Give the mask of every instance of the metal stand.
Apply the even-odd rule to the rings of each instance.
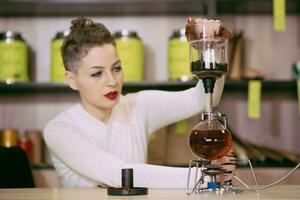
[[[227,173],[225,169],[220,165],[212,165],[210,161],[200,160],[191,160],[189,164],[188,178],[187,181],[186,193],[190,195],[190,194],[195,193],[199,193],[207,191],[227,191],[236,192],[232,189],[229,187],[233,185],[231,181],[227,181],[222,185],[218,182],[217,177],[217,176],[222,175],[227,175]],[[196,170],[195,173],[194,181],[194,185],[191,189],[190,186],[191,174],[192,170]],[[199,172],[199,170],[201,174],[202,175],[198,176]],[[222,187],[225,186],[226,184],[226,187]]]

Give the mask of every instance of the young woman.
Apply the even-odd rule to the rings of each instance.
[[[66,79],[70,87],[79,92],[81,100],[79,104],[75,105],[57,116],[46,125],[44,132],[44,138],[50,150],[53,162],[63,187],[79,187],[112,186],[117,187],[121,185],[121,168],[134,168],[134,183],[136,187],[184,188],[186,185],[188,169],[145,164],[147,152],[148,137],[157,130],[172,123],[197,114],[205,109],[205,98],[202,84],[200,80],[196,87],[184,91],[176,92],[154,91],[143,91],[122,96],[123,74],[120,60],[116,51],[114,39],[111,34],[103,24],[95,23],[89,19],[81,17],[73,21],[69,35],[65,40],[61,50],[66,71]],[[218,103],[223,89],[224,77],[216,82],[214,97],[214,106]]]

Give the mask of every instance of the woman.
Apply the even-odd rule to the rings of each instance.
[[[119,187],[121,183],[121,168],[134,168],[134,186],[176,188],[185,188],[188,168],[167,167],[145,164],[147,152],[147,145],[150,134],[165,126],[196,114],[204,110],[205,102],[203,87],[200,81],[195,88],[180,92],[144,91],[133,94],[122,95],[123,75],[120,59],[117,54],[114,39],[105,26],[85,18],[78,18],[72,22],[71,30],[62,47],[62,55],[66,71],[65,75],[69,86],[80,93],[81,102],[60,114],[48,123],[44,131],[44,138],[50,150],[53,162],[61,182],[64,187],[81,187],[110,186]],[[217,81],[214,97],[216,105],[220,98],[224,82],[224,78]]]

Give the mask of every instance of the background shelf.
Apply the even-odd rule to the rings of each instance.
[[[110,16],[133,15],[193,15],[208,14],[209,10],[211,9],[215,10],[218,15],[227,14],[239,14],[243,15],[250,14],[272,14],[272,0],[137,0],[68,0],[2,0],[0,3],[0,16],[10,17],[11,16],[56,16],[93,15],[99,16],[102,15]],[[287,14],[300,14],[300,0],[286,0],[286,8]]]
[[[21,95],[28,94],[26,95],[36,94],[59,93],[74,93],[66,84],[58,83],[17,83],[8,85],[0,82],[0,95]],[[131,92],[136,92],[142,90],[160,90],[177,91],[187,89],[196,85],[196,81],[182,82],[172,81],[174,82],[164,82],[135,82],[125,83],[122,90],[126,93]],[[296,94],[297,88],[296,81],[292,80],[288,81],[268,81],[262,81],[262,92],[287,92]],[[224,92],[247,92],[248,86],[248,81],[244,80],[240,81],[226,80],[224,88]]]

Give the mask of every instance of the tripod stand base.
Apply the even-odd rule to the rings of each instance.
[[[186,193],[188,194],[205,192],[206,191],[230,191],[228,190],[223,188],[217,180],[217,176],[219,175],[226,174],[226,170],[219,165],[211,165],[210,162],[205,161],[201,160],[191,160],[189,166],[188,180],[186,189]],[[189,186],[190,181],[191,177],[191,171],[193,168],[193,164],[197,166],[195,168],[196,172],[194,182],[195,183],[192,189]],[[201,173],[198,178],[198,172],[200,169]]]

